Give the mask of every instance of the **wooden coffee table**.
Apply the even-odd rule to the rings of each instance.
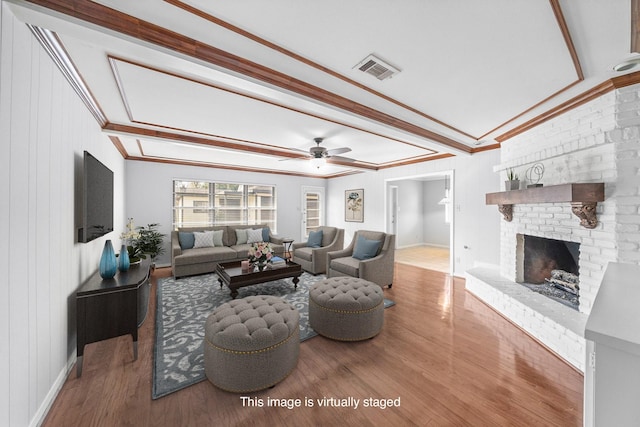
[[[242,269],[240,261],[232,261],[234,262],[219,263],[216,268],[216,272],[219,278],[220,287],[225,283],[231,291],[231,297],[235,299],[238,294],[237,289],[243,287],[286,278],[293,278],[294,290],[299,282],[299,277],[302,273],[302,269],[299,264],[289,261],[285,265],[273,268],[265,268],[262,272],[255,269],[246,271]]]

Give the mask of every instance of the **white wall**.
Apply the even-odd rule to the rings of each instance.
[[[327,184],[327,197],[329,205],[327,224],[345,228],[345,244],[349,243],[357,229],[386,230],[386,199],[385,188],[387,180],[412,177],[439,172],[454,171],[453,187],[454,191],[454,273],[461,276],[466,269],[478,264],[499,264],[499,254],[500,216],[496,207],[485,205],[485,193],[500,191],[499,175],[493,172],[493,167],[499,163],[499,149],[475,154],[471,156],[458,156],[445,159],[363,173],[329,180]],[[344,222],[344,190],[364,187],[365,191],[364,223]]]
[[[398,187],[398,205],[397,224],[396,247],[400,248],[405,247],[415,246],[423,243],[422,239],[423,233],[423,199],[422,182],[411,180],[396,181],[392,184]]]
[[[170,234],[172,222],[173,179],[186,179],[273,185],[277,186],[277,235],[284,237],[290,237],[301,242],[301,208],[302,186],[326,187],[325,179],[293,177],[286,175],[255,173],[211,168],[136,161],[126,161],[127,186],[126,215],[133,218],[137,227],[152,223],[159,223],[161,232],[167,235],[165,239],[165,252],[157,261],[158,265],[170,265]]]
[[[445,212],[445,206],[437,203],[445,196],[445,179],[439,180],[424,181],[423,186],[423,210],[424,214],[423,219],[424,224],[423,235],[423,242],[428,245],[432,245],[449,248],[450,244],[450,224],[446,223]]]
[[[0,426],[23,426],[40,423],[75,359],[75,291],[90,274],[96,272],[105,237],[86,244],[76,244],[75,215],[76,184],[79,176],[83,150],[87,150],[113,170],[115,179],[114,227],[124,226],[123,207],[124,162],[109,140],[101,132],[93,117],[24,24],[15,19],[6,3],[2,1],[0,37],[0,177],[0,228],[0,379]],[[118,239],[113,231],[106,238]]]

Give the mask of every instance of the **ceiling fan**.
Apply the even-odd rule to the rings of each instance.
[[[351,151],[351,149],[347,147],[343,147],[329,150],[327,148],[320,145],[323,141],[323,138],[318,137],[313,139],[317,146],[309,148],[309,155],[311,158],[312,165],[317,168],[319,168],[326,163],[326,159],[329,158],[340,161],[350,162],[354,162],[356,160],[351,158],[340,156],[340,154],[346,153]]]

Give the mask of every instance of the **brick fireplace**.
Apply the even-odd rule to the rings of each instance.
[[[504,176],[503,170],[513,168],[521,177],[535,163],[543,163],[545,171],[541,182],[546,186],[573,183],[604,183],[605,200],[597,204],[596,213],[598,222],[594,229],[585,228],[574,214],[570,202],[513,204],[512,222],[500,221],[500,266],[472,268],[467,273],[467,289],[477,296],[584,373],[585,359],[584,327],[600,285],[607,264],[611,261],[640,263],[640,87],[637,85],[614,90],[575,109],[537,126],[502,143],[501,148],[501,164],[495,167],[494,171]],[[524,288],[515,283],[522,280],[523,252],[521,242],[523,235],[574,243],[579,246],[578,266],[580,285],[580,300],[578,311]]]

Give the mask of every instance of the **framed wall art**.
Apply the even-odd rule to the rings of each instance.
[[[364,222],[364,189],[355,189],[351,190],[345,190],[345,222]]]

